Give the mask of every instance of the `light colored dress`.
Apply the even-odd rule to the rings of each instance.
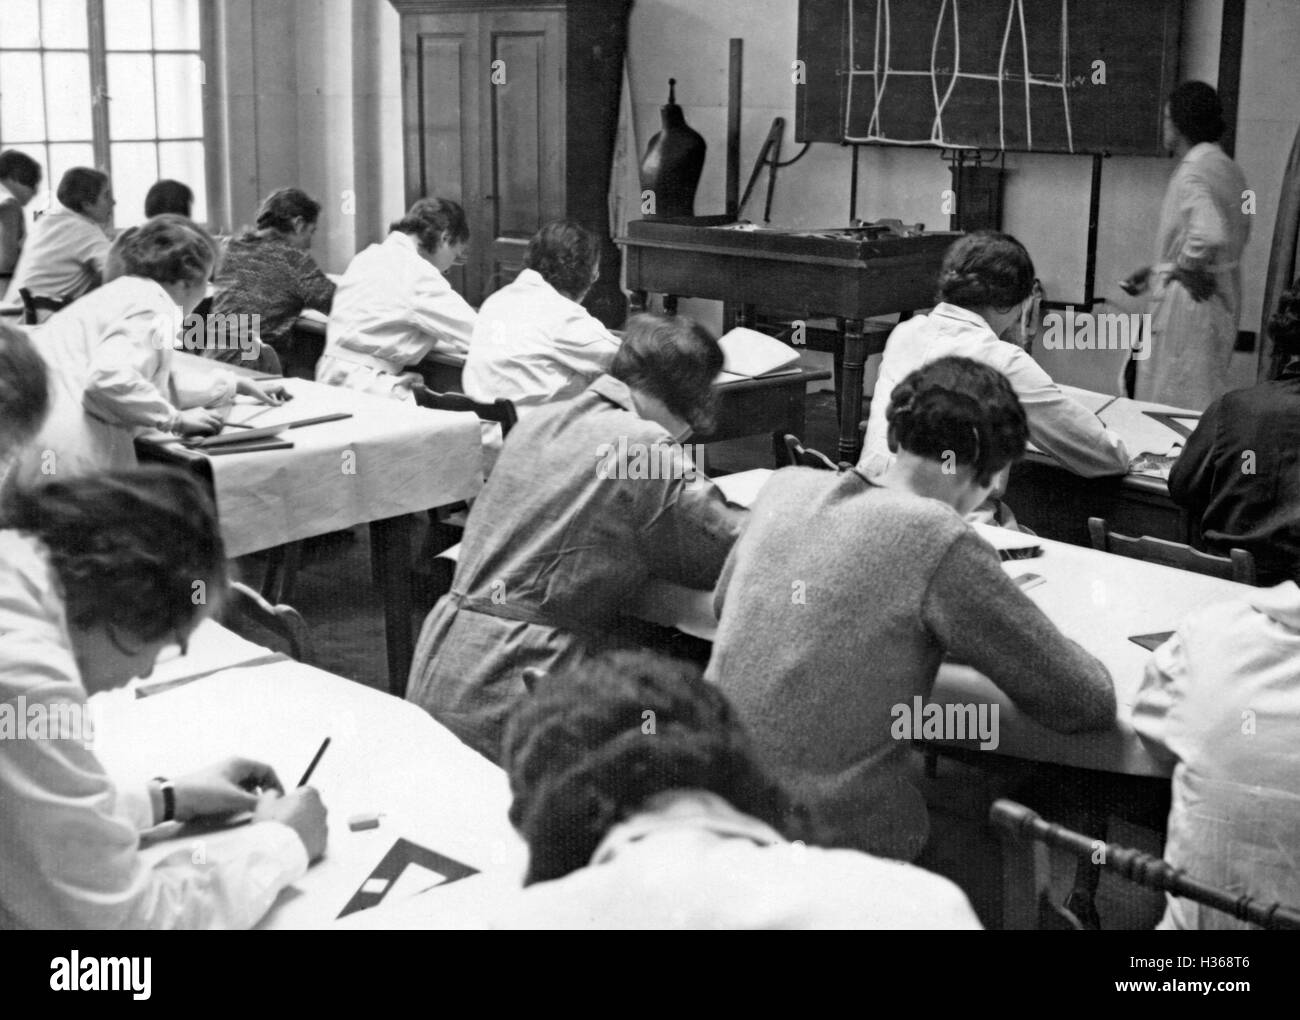
[[[32,343],[48,364],[52,409],[39,435],[23,450],[7,483],[31,484],[51,475],[63,478],[98,471],[136,467],[134,436],[147,428],[170,430],[181,409],[213,405],[234,399],[236,378],[225,370],[193,371],[173,365],[173,344],[182,320],[181,310],[155,280],[125,275],[107,284],[62,310],[31,332]]]
[[[1164,199],[1151,278],[1151,347],[1148,359],[1137,361],[1135,399],[1201,411],[1229,389],[1229,364],[1236,339],[1241,301],[1240,257],[1250,234],[1250,217],[1243,209],[1246,181],[1241,170],[1216,143],[1200,143],[1191,148],[1172,175]],[[1215,293],[1203,302],[1195,302],[1183,286],[1168,275],[1175,267],[1206,270],[1214,276]]]
[[[34,296],[73,300],[97,286],[103,278],[111,242],[101,226],[81,213],[57,205],[34,222],[25,241],[2,305],[9,309],[21,309],[20,289],[27,288]]]
[[[620,341],[580,304],[559,292],[533,269],[523,269],[514,281],[487,297],[480,309],[463,374],[465,393],[481,403],[507,398],[520,408],[574,398],[609,367]]]

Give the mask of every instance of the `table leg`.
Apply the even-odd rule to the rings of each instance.
[[[628,316],[646,311],[648,306],[648,298],[647,291],[642,289],[635,289],[630,292],[628,303]]]
[[[677,315],[678,309],[678,296],[669,294],[665,294],[663,298],[663,303],[664,315],[673,316]]]
[[[838,451],[838,459],[856,464],[860,451],[860,426],[867,343],[863,330],[863,319],[846,319],[844,323],[844,350],[841,375],[840,412],[840,431]]]
[[[736,305],[735,322],[735,327],[753,328],[756,319],[755,306],[751,304],[742,304]]]
[[[384,604],[386,649],[390,693],[400,697],[404,696],[414,649],[414,642],[411,624],[412,603],[410,533],[410,515],[395,517],[371,522],[372,562],[376,567]]]

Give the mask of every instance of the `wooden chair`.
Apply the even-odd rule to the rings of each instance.
[[[990,809],[990,819],[1003,845],[1003,928],[1020,930],[1061,929],[1081,930],[1083,926],[1073,914],[1051,901],[1049,848],[1061,851],[1076,858],[1081,866],[1101,858],[1100,867],[1138,885],[1194,901],[1266,929],[1300,930],[1300,909],[1276,903],[1264,903],[1250,897],[1233,895],[1196,880],[1151,854],[1088,837],[1042,819],[1035,812],[1014,801],[999,798]]]
[[[796,436],[789,434],[784,434],[784,441],[786,452],[787,466],[799,466],[822,470],[841,471],[845,470],[850,466],[846,463],[837,464],[824,454],[814,449],[804,447]]]
[[[1109,531],[1105,519],[1090,516],[1087,523],[1093,548],[1104,551],[1250,585],[1256,585],[1256,568],[1253,556],[1249,551],[1232,548],[1227,558],[1198,551],[1186,545],[1148,536],[1133,538]]]
[[[504,439],[517,422],[517,413],[513,404],[510,400],[498,399],[491,403],[480,403],[461,393],[441,393],[433,391],[422,385],[417,385],[414,389],[414,396],[419,406],[438,410],[475,413],[481,420],[495,422],[500,425]]]
[[[298,661],[308,661],[311,653],[308,627],[300,614],[288,605],[273,605],[251,588],[239,582],[232,582],[222,616],[222,622],[232,630],[249,640],[261,641],[266,633],[285,642],[290,656]]]
[[[19,292],[23,307],[23,325],[37,325],[43,322],[56,312],[70,304],[70,300],[44,296],[33,295],[29,289],[20,287]]]

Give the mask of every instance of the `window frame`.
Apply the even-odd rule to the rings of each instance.
[[[87,53],[89,72],[92,148],[95,166],[112,176],[112,146],[115,141],[148,141],[156,146],[165,141],[194,141],[195,135],[179,139],[163,139],[157,136],[157,113],[155,109],[154,137],[150,139],[115,139],[110,132],[110,106],[113,99],[108,90],[108,55],[105,8],[106,0],[84,0],[87,22]],[[217,146],[220,135],[219,91],[210,83],[215,65],[215,42],[218,28],[214,0],[195,0],[198,8],[199,34],[198,53],[201,71],[200,140],[204,154],[204,190],[208,224],[217,221],[221,191],[216,183],[221,164]],[[36,48],[14,47],[13,51],[39,53],[43,75],[45,53],[56,52],[80,53],[84,51],[65,47],[47,47],[42,43]],[[43,110],[46,137],[38,141],[45,146],[68,143],[49,139],[48,99],[46,95]],[[146,50],[133,51],[153,57],[160,53],[190,53],[194,50],[158,49],[152,46]],[[47,178],[44,183],[51,195],[58,183],[48,179],[49,166],[42,166]],[[16,145],[38,144],[34,141],[16,141]],[[116,217],[109,225],[116,228]]]

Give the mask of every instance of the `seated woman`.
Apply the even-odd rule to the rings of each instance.
[[[51,415],[38,436],[23,450],[13,480],[26,485],[52,473],[62,477],[135,466],[134,436],[148,427],[187,436],[215,433],[221,426],[221,418],[205,408],[231,400],[236,392],[270,403],[280,402],[284,390],[276,384],[265,387],[217,368],[210,371],[173,368],[173,346],[180,327],[177,312],[188,315],[203,296],[215,255],[212,240],[202,228],[179,217],[164,214],[128,231],[120,248],[125,274],[61,311],[33,332],[33,341],[48,365],[53,397]]]
[[[24,208],[35,195],[42,177],[41,165],[25,153],[13,149],[0,152],[0,288],[7,287],[18,260],[26,234]]]
[[[504,744],[504,761],[514,796],[510,818],[530,847],[527,887],[494,921],[504,928],[885,928],[890,929],[979,928],[978,921],[964,895],[951,882],[913,866],[848,850],[821,849],[789,841],[816,835],[791,820],[797,816],[783,790],[769,778],[752,743],[724,695],[687,665],[642,653],[618,653],[566,675],[545,677],[511,717]]]
[[[184,182],[168,179],[161,179],[151,186],[145,197],[144,213],[147,218],[165,214],[172,214],[191,219],[194,197],[191,189]]]
[[[87,697],[149,673],[162,648],[185,642],[204,616],[220,603],[225,583],[225,558],[211,503],[196,482],[181,473],[158,470],[57,480],[15,495],[0,522],[0,706],[25,706],[16,718],[20,728],[39,717],[38,730],[0,741],[0,928],[247,928],[325,851],[325,810],[310,787],[285,793],[272,768],[236,757],[206,770],[133,788],[117,786],[87,745],[94,737]],[[140,832],[161,822],[225,816],[251,810],[255,820],[230,841],[208,843],[205,863],[194,865],[190,845],[150,866],[139,855]],[[199,580],[206,586],[206,605],[191,597]],[[260,798],[250,791],[259,787],[276,793]]]
[[[476,401],[489,403],[496,399],[509,399],[519,408],[573,398],[607,370],[620,341],[580,304],[599,275],[600,239],[579,224],[568,220],[548,223],[530,240],[522,271],[513,282],[490,295],[481,306],[464,368],[464,392]]]
[[[495,761],[506,713],[524,692],[523,670],[568,669],[594,653],[635,640],[621,626],[646,582],[657,576],[696,588],[711,589],[747,514],[728,504],[714,485],[698,473],[679,440],[693,428],[708,427],[713,397],[712,382],[722,364],[722,352],[709,333],[688,319],[645,315],[634,317],[610,370],[575,399],[539,408],[515,428],[469,516],[451,591],[437,603],[425,623],[413,663],[408,696],[474,748]]]
[[[1091,412],[1064,393],[1026,351],[998,337],[1020,317],[1021,307],[1032,299],[1035,273],[1031,259],[1021,243],[1006,234],[979,230],[957,240],[946,253],[940,270],[938,304],[928,313],[903,321],[893,330],[886,345],[871,406],[864,450],[859,466],[872,478],[886,469],[890,461],[886,413],[893,390],[908,374],[939,357],[954,356],[974,359],[999,371],[1009,380],[1026,413],[1031,442],[1072,472],[1088,477],[1126,473],[1130,457],[1122,441]]]
[[[875,481],[856,469],[841,474],[803,469],[778,470],[763,489],[718,584],[719,625],[707,674],[732,700],[763,756],[793,795],[818,812],[834,843],[906,860],[915,860],[927,841],[928,819],[923,796],[910,780],[911,741],[894,736],[895,708],[928,696],[945,653],[985,674],[1034,719],[1060,732],[1110,727],[1115,720],[1116,698],[1105,666],[1061,633],[1005,573],[995,552],[962,519],[994,490],[1026,448],[1026,417],[1009,382],[989,366],[964,358],[941,358],[910,374],[892,393],[887,416],[891,464]]]
[[[390,233],[382,244],[372,244],[354,257],[338,286],[330,314],[325,351],[316,368],[316,381],[350,387],[398,399],[412,400],[412,387],[421,380],[417,373],[405,371],[434,350],[463,356],[468,349],[476,318],[475,311],[442,275],[462,257],[470,235],[462,207],[447,199],[420,199],[403,218],[390,225]]]
[[[305,308],[329,314],[336,286],[325,276],[309,252],[318,223],[321,205],[297,188],[283,188],[272,193],[262,203],[257,213],[256,228],[229,240],[216,275],[212,312],[214,316],[258,315],[260,336],[263,346],[261,358],[253,367],[277,373],[291,351],[294,323]],[[209,348],[204,353],[221,361],[238,361],[243,353],[236,349]]]
[[[26,239],[4,301],[5,308],[21,309],[20,289],[26,289],[34,296],[71,301],[102,284],[111,241],[105,230],[111,220],[114,201],[108,176],[99,170],[75,166],[63,175],[56,193],[59,205],[37,219]]]
[[[1242,548],[1254,554],[1260,584],[1269,585],[1300,577],[1300,359],[1300,277],[1283,294],[1268,326],[1279,356],[1288,359],[1279,378],[1225,394],[1208,407],[1171,470],[1169,480],[1169,493],[1194,522],[1198,547],[1225,557],[1231,548]]]

